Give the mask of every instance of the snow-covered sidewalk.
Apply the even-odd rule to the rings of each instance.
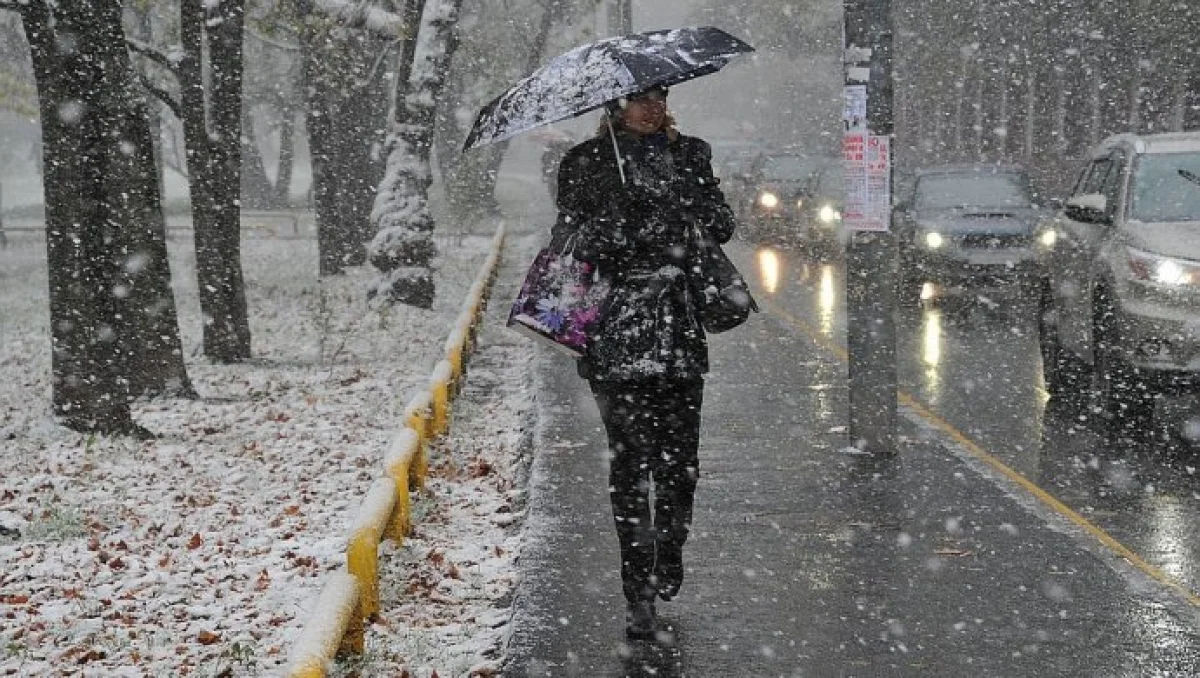
[[[437,304],[432,312],[399,307],[383,311],[368,310],[363,293],[372,275],[364,270],[336,279],[318,280],[315,243],[260,234],[243,242],[255,359],[238,366],[212,365],[199,356],[199,315],[190,241],[171,241],[176,290],[190,373],[203,398],[140,404],[136,419],[162,438],[147,442],[79,436],[55,426],[48,416],[50,372],[44,243],[28,235],[14,238],[0,256],[0,522],[21,532],[0,538],[0,675],[162,676],[252,676],[277,674],[328,571],[344,567],[345,528],[374,477],[407,397],[425,380],[490,244],[490,234],[441,240]],[[491,532],[450,544],[459,514],[487,514],[494,530],[503,530],[505,520],[490,520],[512,496],[513,463],[494,454],[515,454],[521,400],[487,411],[486,441],[469,437],[447,443],[456,462],[434,460],[433,497],[422,502],[415,537],[384,568],[416,563],[460,576],[413,593],[462,600],[470,597],[453,583],[480,581],[498,596],[505,576],[478,569],[483,556],[453,549],[488,547],[503,570],[506,535]],[[385,608],[399,604],[401,612],[385,618],[393,629],[419,626],[420,614],[406,611],[385,583]],[[503,359],[490,367],[473,367],[470,383],[507,372]],[[402,651],[422,666],[439,660],[410,647]],[[492,487],[493,495],[455,483],[464,477]],[[384,582],[394,581],[410,575],[385,570]],[[463,618],[448,612],[426,626]],[[369,644],[384,625],[377,623],[368,633]]]

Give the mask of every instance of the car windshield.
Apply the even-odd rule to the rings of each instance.
[[[806,178],[813,171],[813,162],[806,158],[798,156],[769,156],[763,163],[761,172],[764,177],[771,179],[798,180]]]
[[[1153,154],[1141,156],[1137,163],[1132,182],[1130,215],[1132,219],[1147,222],[1165,222],[1200,221],[1200,152]]]
[[[1025,184],[1020,175],[1009,173],[987,174],[983,173],[927,175],[919,179],[916,188],[916,205],[918,209],[940,209],[970,207],[1005,208],[1028,207],[1031,203]]]

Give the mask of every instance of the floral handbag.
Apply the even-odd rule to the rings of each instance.
[[[519,293],[511,308],[507,325],[520,333],[545,343],[571,357],[580,358],[586,354],[590,336],[599,320],[601,308],[608,294],[609,286],[607,281],[599,277],[594,264],[574,259],[572,247],[563,248],[547,247],[539,252],[529,270]]]

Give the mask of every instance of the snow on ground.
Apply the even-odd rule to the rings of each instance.
[[[203,399],[139,403],[136,419],[162,437],[150,443],[80,436],[55,426],[49,415],[49,339],[44,245],[40,235],[12,234],[0,260],[0,524],[19,529],[19,537],[0,530],[0,675],[145,676],[276,676],[328,571],[344,567],[344,538],[359,502],[381,470],[382,457],[405,402],[426,379],[486,251],[491,235],[442,238],[437,304],[432,312],[400,307],[381,312],[368,309],[362,292],[371,280],[370,270],[318,281],[315,243],[307,237],[282,237],[266,230],[251,233],[242,243],[255,358],[239,366],[212,365],[200,356],[199,314],[189,233],[172,232],[172,263],[189,371]],[[457,439],[450,446],[456,463],[438,463],[416,537],[400,552],[402,562],[419,562],[422,570],[455,568],[461,578],[419,594],[465,600],[505,588],[512,548],[502,520],[457,532],[465,517],[503,515],[503,502],[516,500],[514,465],[517,405],[494,403],[484,412],[487,440]],[[428,620],[430,627],[448,620],[464,629],[494,621],[471,605],[447,608]],[[391,634],[405,634],[398,624],[421,620],[403,607],[390,615]],[[481,382],[507,370],[501,350],[495,365],[471,376]],[[439,636],[430,632],[417,643],[432,653]],[[405,656],[434,658],[407,647]],[[497,556],[485,562],[481,544]],[[483,594],[466,590],[479,582]]]
[[[361,659],[341,663],[338,676],[402,676],[406,669],[413,678],[465,676],[486,678],[498,672],[511,614],[511,598],[517,584],[516,561],[520,551],[533,405],[531,399],[532,352],[528,342],[494,323],[484,332],[482,349],[472,357],[466,390],[456,403],[450,438],[432,452],[428,490],[414,504],[414,532],[400,550],[389,544],[381,556],[381,615],[367,632],[367,650]]]

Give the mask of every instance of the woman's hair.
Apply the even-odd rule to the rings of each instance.
[[[618,111],[621,109],[611,109],[606,107],[602,112],[598,122],[598,126],[596,136],[604,136],[608,135],[608,124],[611,119],[614,130],[622,130],[622,121]],[[663,124],[659,131],[665,131],[673,140],[679,133],[676,119],[669,109],[665,112]]]

